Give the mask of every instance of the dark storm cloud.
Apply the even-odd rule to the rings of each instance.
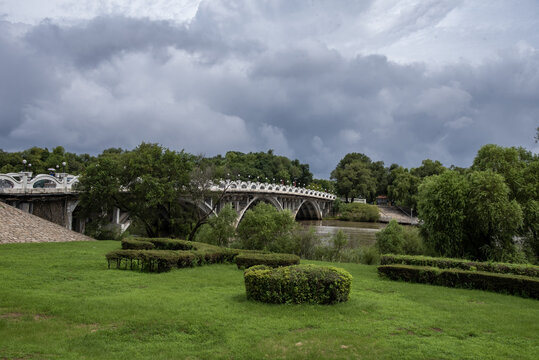
[[[67,26],[49,20],[34,26],[22,36],[3,31],[0,36],[0,73],[2,80],[0,87],[0,147],[10,151],[37,145],[50,147],[59,144],[71,151],[99,152],[110,146],[133,147],[144,141],[158,142],[170,147],[210,155],[230,150],[251,151],[274,149],[279,153],[308,162],[317,176],[327,177],[341,157],[350,152],[364,152],[373,159],[415,167],[425,158],[439,159],[447,165],[468,166],[479,147],[486,143],[533,147],[533,129],[539,125],[539,52],[532,47],[510,49],[497,57],[472,66],[463,62],[434,68],[422,63],[396,63],[382,55],[360,53],[349,56],[327,39],[332,37],[337,43],[346,38],[341,30],[373,8],[345,1],[328,8],[317,2],[304,6],[282,1],[253,2],[205,2],[189,24],[120,16],[105,16]],[[451,9],[450,3],[419,2],[401,19],[384,30],[391,38],[404,37],[422,27],[438,23]],[[341,11],[345,6],[353,6],[356,12]]]

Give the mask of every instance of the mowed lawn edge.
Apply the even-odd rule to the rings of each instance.
[[[174,270],[168,273],[152,274],[120,270],[108,270],[104,254],[121,246],[115,241],[94,242],[12,244],[0,245],[0,358],[63,359],[256,359],[260,358],[313,359],[349,358],[372,359],[502,359],[509,358],[534,359],[539,351],[539,301],[475,290],[456,289],[383,280],[377,275],[376,266],[343,263],[303,262],[343,267],[354,276],[350,300],[346,303],[331,305],[270,305],[246,300],[243,273],[233,263]]]

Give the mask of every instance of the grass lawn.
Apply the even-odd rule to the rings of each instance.
[[[376,273],[376,267],[354,264],[336,264],[350,272],[354,277],[350,302],[331,306],[309,305],[269,305],[246,300],[242,272],[233,265],[212,265],[154,274],[108,269],[104,254],[121,246],[118,241],[21,244],[0,245],[0,359],[227,359],[301,358],[318,359],[505,359],[509,358],[536,359],[539,353],[539,301],[481,291],[456,289],[381,280]]]

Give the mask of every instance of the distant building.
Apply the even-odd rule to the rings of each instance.
[[[379,205],[388,205],[389,203],[388,197],[384,195],[380,195],[376,197],[376,204]]]

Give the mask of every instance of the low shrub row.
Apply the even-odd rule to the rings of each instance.
[[[119,269],[124,269],[139,270],[149,272],[163,272],[171,270],[173,268],[179,268],[192,267],[198,263],[198,259],[192,252],[184,251],[158,250],[116,250],[106,254],[109,269],[113,264]]]
[[[347,271],[338,268],[313,265],[297,265],[285,267],[271,268],[264,265],[257,265],[245,270],[244,276],[247,298],[268,303],[306,303],[331,304],[348,301],[352,281],[352,277]]]
[[[271,267],[276,267],[294,265],[299,264],[300,260],[299,256],[290,254],[268,253],[270,254],[256,253],[250,252],[248,253],[241,253],[235,257],[235,261],[239,269],[244,269],[249,268],[256,265],[265,265]]]
[[[122,240],[122,249],[127,250],[131,249],[132,250],[150,250],[155,248],[154,244],[148,241],[144,241],[129,239],[125,239],[127,240]]]
[[[407,265],[435,267],[443,269],[458,269],[470,271],[479,271],[495,273],[519,275],[533,277],[539,277],[539,266],[528,265],[524,264],[514,264],[490,262],[476,262],[463,259],[440,258],[421,256],[399,255],[382,255],[380,263],[383,265],[400,264]]]
[[[423,266],[418,266],[394,264],[392,265],[383,265],[378,267],[378,273],[383,276],[392,280],[398,280],[410,282],[421,283],[451,287],[475,289],[506,293],[539,299],[539,279],[531,277],[509,274],[504,274],[480,271],[470,271],[458,269],[442,269]]]
[[[134,239],[127,239],[122,241],[122,250],[113,251],[106,255],[109,267],[114,266],[120,269],[129,269],[153,272],[160,272],[167,271],[176,267],[183,267],[198,265],[220,263],[233,263],[236,257],[240,254],[262,254],[266,252],[226,248],[204,243],[173,239],[161,238],[138,238]],[[185,255],[190,253],[190,257]],[[278,260],[274,258],[274,263]]]

